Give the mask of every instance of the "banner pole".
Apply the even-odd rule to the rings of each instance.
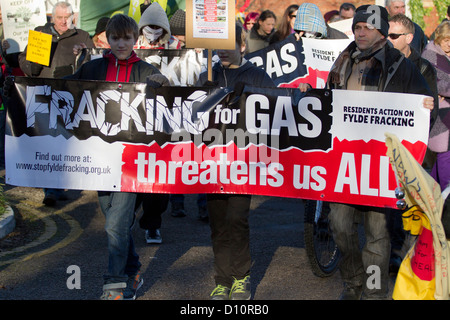
[[[213,81],[212,76],[212,50],[210,49],[208,49],[207,69],[208,71],[208,81]]]

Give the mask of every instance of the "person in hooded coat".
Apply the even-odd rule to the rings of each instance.
[[[135,46],[134,49],[182,49],[182,43],[175,37],[171,35],[170,24],[166,13],[159,3],[154,2],[144,11],[139,21],[139,37]]]
[[[135,249],[131,228],[134,221],[134,214],[137,195],[131,192],[112,192],[98,190],[98,200],[102,211],[105,216],[105,229],[108,239],[108,250],[109,256],[108,271],[104,276],[103,294],[101,298],[105,300],[135,300],[137,290],[142,286],[143,282],[140,272],[141,263]],[[106,27],[106,35],[111,48],[104,51],[103,57],[87,62],[80,67],[75,74],[66,77],[66,79],[95,80],[118,82],[134,82],[147,83],[151,80],[160,84],[168,85],[168,81],[157,68],[141,60],[132,49],[138,36],[138,26],[132,18],[122,14],[112,16]]]

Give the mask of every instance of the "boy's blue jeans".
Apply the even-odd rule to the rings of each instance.
[[[105,229],[108,239],[108,251],[109,255],[108,272],[104,276],[104,282],[109,283],[126,282],[129,276],[136,274],[140,267],[139,257],[135,250],[131,229],[134,217],[134,210],[136,198],[136,193],[120,192],[108,192],[98,191],[98,198],[100,206],[106,218]]]

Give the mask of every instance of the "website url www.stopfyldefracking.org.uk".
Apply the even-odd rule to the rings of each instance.
[[[111,167],[108,166],[104,167],[89,166],[77,164],[55,163],[16,163],[16,169],[18,170],[35,171],[50,172],[48,173],[57,172],[83,173],[87,175],[90,174],[102,175],[105,174],[111,174]]]

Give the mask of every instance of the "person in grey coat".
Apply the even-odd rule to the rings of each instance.
[[[60,78],[72,74],[76,71],[76,57],[73,53],[73,47],[76,45],[84,44],[89,48],[95,48],[94,44],[88,32],[77,28],[72,24],[73,14],[73,10],[70,4],[66,2],[59,2],[54,5],[52,16],[52,22],[45,25],[36,27],[35,30],[52,35],[52,42],[49,67],[26,60],[27,48],[19,55],[19,65],[26,76],[45,78]]]
[[[73,53],[74,46],[83,44],[84,47],[94,48],[94,44],[88,32],[76,28],[73,24],[73,10],[71,5],[67,2],[62,1],[55,4],[53,8],[52,17],[52,22],[35,28],[36,31],[52,35],[52,40],[50,58],[50,62],[48,66],[26,60],[27,54],[27,46],[18,58],[20,68],[26,76],[44,78],[61,78],[73,74],[76,70],[76,57]],[[67,199],[62,189],[44,189],[44,196],[43,203],[48,206],[54,206],[58,200],[62,200]]]

